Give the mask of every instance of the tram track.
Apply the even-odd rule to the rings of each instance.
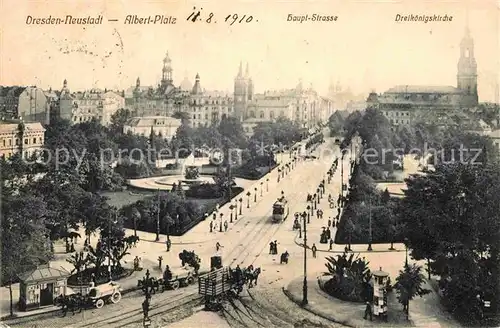
[[[242,264],[252,255],[256,255],[250,264],[254,264],[265,248],[267,243],[279,230],[283,226],[283,222],[276,224],[268,224],[272,211],[272,203],[266,212],[258,218],[256,222],[252,217],[242,217],[241,220],[247,220],[239,233],[244,239],[233,247],[231,247],[229,252],[225,257],[231,267],[234,263]],[[130,324],[142,322],[143,318],[143,314],[140,305],[136,300],[140,302],[143,301],[134,293],[125,297],[129,304],[115,308],[121,304],[107,305],[109,311],[102,310],[98,313],[92,312],[93,317],[78,323],[65,326],[65,328],[114,327],[124,327]],[[198,286],[191,285],[174,292],[153,295],[152,306],[149,313],[150,318],[168,315],[184,307],[190,306],[193,308],[201,304],[202,297],[198,295]],[[257,208],[264,202],[271,201],[279,196],[281,193],[280,183],[277,183],[269,194],[263,197],[252,205]],[[303,191],[295,189],[295,192],[285,195],[291,202],[299,200],[303,195]],[[307,168],[301,165],[290,173],[299,174]],[[307,182],[311,178],[302,173],[300,182]],[[290,203],[288,218],[293,217],[293,213]],[[293,177],[288,175],[280,181],[287,181]],[[257,253],[251,251],[255,249],[258,244],[258,249]],[[252,225],[251,229],[245,229],[248,225]],[[51,316],[55,319],[56,313]],[[137,304],[130,304],[132,302]]]

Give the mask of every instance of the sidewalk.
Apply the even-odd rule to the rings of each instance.
[[[389,315],[387,323],[374,316],[372,321],[363,319],[365,307],[365,304],[361,303],[348,302],[342,301],[327,294],[320,289],[317,276],[313,275],[308,281],[308,304],[303,308],[312,313],[328,320],[350,327],[412,327],[411,323],[407,321],[401,307],[397,302],[395,294],[391,293],[388,300]],[[299,305],[301,304],[303,295],[303,278],[299,277],[291,281],[283,290],[290,300]]]

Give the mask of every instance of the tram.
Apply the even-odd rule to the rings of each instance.
[[[273,222],[281,222],[286,219],[289,213],[289,209],[287,199],[283,196],[277,200],[273,205],[273,211],[272,218]]]

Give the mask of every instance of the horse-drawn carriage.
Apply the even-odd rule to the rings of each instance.
[[[149,277],[149,270],[143,279],[138,280],[138,287],[142,289],[145,293],[148,292],[154,294],[159,291],[159,292],[163,292],[166,290],[175,290],[181,287],[187,286],[194,283],[195,279],[196,273],[194,268],[187,266],[186,266],[172,270],[165,270],[163,276],[159,277]]]
[[[89,287],[88,292],[84,295],[81,293],[73,293],[58,296],[55,300],[55,304],[61,307],[64,316],[69,310],[74,314],[76,312],[80,312],[84,309],[94,307],[100,309],[107,303],[111,303],[115,304],[120,302],[122,296],[121,293],[121,286],[117,283],[112,281],[98,286],[93,286]]]
[[[214,269],[209,273],[200,277],[199,278],[199,294],[204,296],[205,300],[205,308],[208,310],[218,310],[224,298],[229,297],[237,297],[243,290],[243,288],[246,284],[250,288],[257,284],[258,277],[262,269],[258,268],[254,269],[253,265],[251,265],[242,271],[238,265],[235,269],[227,268]]]

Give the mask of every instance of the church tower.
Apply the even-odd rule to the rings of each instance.
[[[460,56],[458,64],[457,81],[457,88],[461,90],[464,94],[461,105],[467,107],[475,107],[478,103],[477,78],[477,64],[474,55],[474,41],[470,34],[470,30],[466,26],[465,34],[460,43]]]
[[[172,73],[173,71],[171,63],[172,63],[168,53],[168,51],[163,61],[162,76],[161,82],[161,86],[164,90],[168,85],[172,85],[173,83]]]
[[[240,62],[239,70],[237,75],[234,81],[234,111],[235,115],[239,120],[243,120],[245,118],[245,114],[248,100],[248,87],[247,80],[243,74],[242,63]]]

